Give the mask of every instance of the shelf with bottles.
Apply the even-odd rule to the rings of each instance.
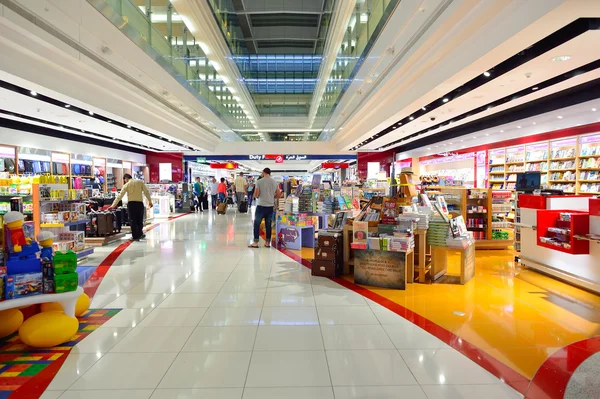
[[[537,215],[537,245],[543,247],[575,255],[582,254],[589,254],[589,241],[575,239],[574,235],[584,235],[589,233],[589,213],[585,212],[549,210],[538,210]]]

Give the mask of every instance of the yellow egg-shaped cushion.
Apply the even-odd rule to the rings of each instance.
[[[50,311],[37,314],[26,320],[19,329],[19,338],[27,345],[38,348],[44,348],[56,346],[68,341],[77,332],[79,324],[77,319],[66,315],[60,311]]]
[[[91,301],[86,293],[81,294],[76,303],[75,316],[79,317],[83,315],[89,308]],[[41,304],[41,312],[54,311],[64,311],[62,305],[57,302],[47,303]]]
[[[40,307],[41,308],[41,312],[56,311],[63,311],[63,309],[62,305],[58,302],[51,302],[47,303],[42,303]]]
[[[16,309],[7,309],[9,310],[0,311],[0,338],[5,337],[17,331],[23,323],[24,318],[23,314],[20,310]]]

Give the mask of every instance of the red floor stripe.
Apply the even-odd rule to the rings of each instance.
[[[563,399],[569,381],[578,367],[587,359],[594,354],[600,352],[600,337],[595,337],[571,344],[557,351],[547,359],[537,372],[532,380],[526,395],[526,399]],[[579,382],[583,384],[584,380]],[[597,397],[600,397],[599,392]]]
[[[428,332],[467,357],[507,384],[520,393],[525,394],[531,381],[477,347],[464,340],[455,334],[420,315],[368,289],[341,278],[331,278],[329,279],[369,299],[390,310]],[[308,268],[311,268],[311,262],[288,250],[277,248],[280,252]],[[261,234],[263,238],[265,234]]]

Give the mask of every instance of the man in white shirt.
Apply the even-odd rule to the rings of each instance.
[[[211,197],[211,206],[213,210],[215,210],[217,205],[218,189],[218,183],[215,177],[212,177],[211,180],[209,188]]]
[[[247,183],[246,180],[243,176],[243,172],[240,172],[238,176],[235,178],[234,183],[236,194],[236,200],[239,206],[240,203],[244,200],[246,192],[247,187]]]

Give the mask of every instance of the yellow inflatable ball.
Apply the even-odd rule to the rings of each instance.
[[[26,320],[19,329],[19,337],[26,345],[37,348],[46,348],[56,346],[66,342],[77,333],[79,324],[78,319],[70,317],[59,311],[50,311],[37,314]]]
[[[76,304],[75,315],[78,317],[82,316],[89,308],[91,301],[88,295],[84,293],[80,295],[80,296],[77,300]]]
[[[0,338],[5,337],[17,331],[23,323],[24,318],[23,314],[20,310],[16,309],[7,309],[9,310],[0,311]]]
[[[76,303],[75,316],[78,317],[82,316],[89,308],[91,301],[86,293],[81,294]],[[56,311],[64,311],[62,305],[57,302],[47,303],[41,304],[41,312]]]

